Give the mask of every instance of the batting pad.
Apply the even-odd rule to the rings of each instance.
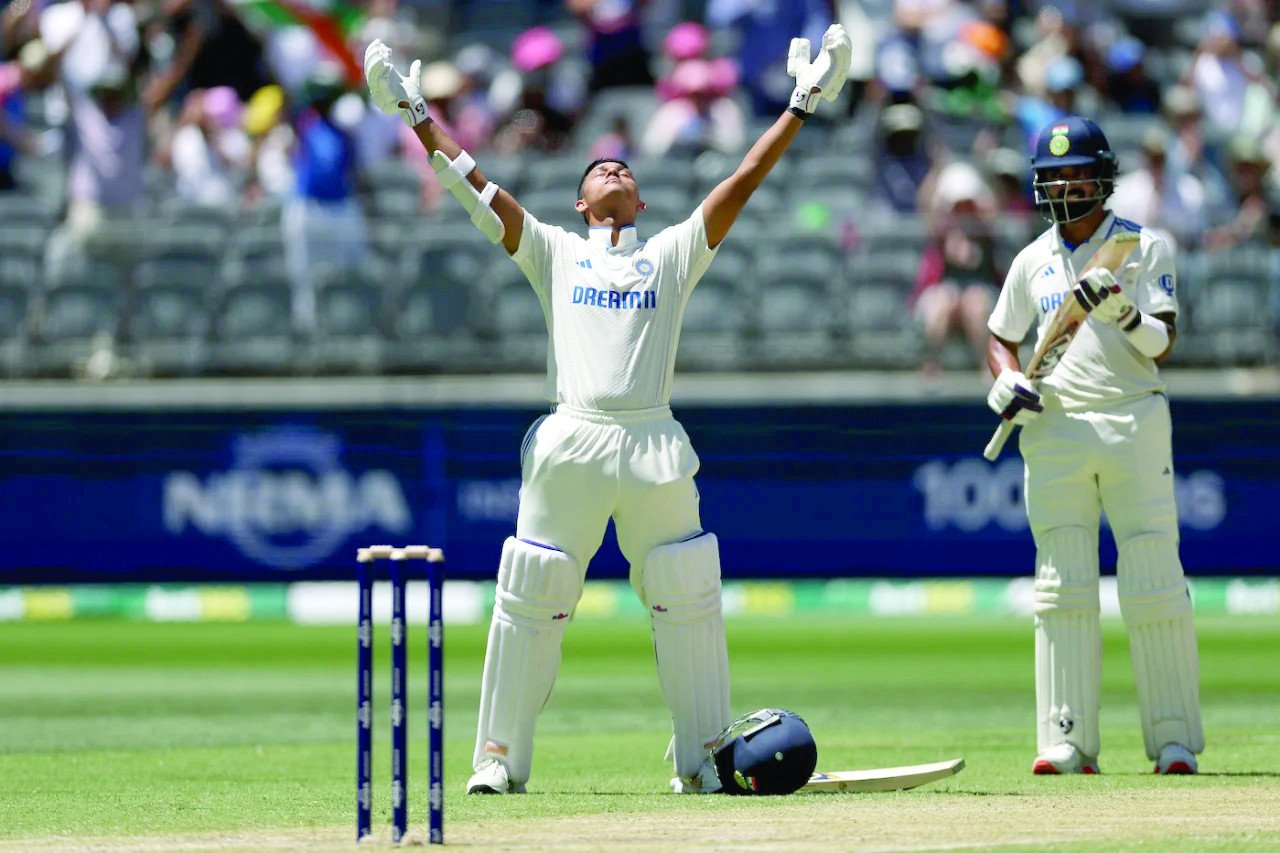
[[[513,783],[527,783],[531,768],[535,720],[549,698],[560,664],[562,634],[581,593],[582,574],[577,563],[562,551],[509,537],[503,544],[495,601],[484,665],[474,767],[492,754],[485,749],[491,741],[498,749]]]
[[[705,533],[693,539],[654,548],[644,562],[642,598],[652,618],[652,627],[659,679],[673,720],[674,736],[672,753],[677,776],[693,776],[707,757],[707,745],[730,723],[728,662],[722,610],[718,541],[713,534]]]
[[[1038,540],[1035,586],[1035,657],[1038,753],[1062,742],[1070,742],[1088,757],[1097,757],[1100,748],[1099,717],[1101,670],[1101,636],[1099,622],[1099,561],[1097,532],[1079,527],[1063,527],[1042,533]]]
[[[1203,752],[1204,738],[1199,705],[1197,642],[1193,625],[1191,604],[1175,540],[1164,534],[1138,536],[1118,546],[1118,594],[1122,613],[1128,632],[1147,757],[1157,759],[1160,748],[1169,743],[1178,743],[1195,753]]]

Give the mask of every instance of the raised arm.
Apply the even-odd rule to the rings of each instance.
[[[851,59],[852,43],[842,26],[834,24],[825,32],[817,61],[810,62],[810,46],[807,38],[792,39],[788,61],[788,73],[798,81],[788,110],[756,141],[733,174],[714,188],[704,201],[702,209],[709,248],[715,248],[726,237],[730,228],[754,191],[762,182],[789,146],[800,128],[822,99],[835,100],[847,77]]]
[[[365,56],[365,77],[375,102],[387,115],[398,114],[415,133],[430,155],[432,166],[443,186],[451,191],[470,215],[473,223],[493,242],[501,242],[508,253],[514,253],[519,247],[523,226],[524,211],[512,195],[487,179],[471,157],[429,117],[426,102],[420,91],[419,76],[421,61],[415,60],[407,77],[401,76],[391,63],[391,51],[378,39],[368,46]]]

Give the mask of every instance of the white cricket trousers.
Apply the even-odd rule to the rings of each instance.
[[[521,447],[522,481],[516,538],[556,547],[571,556],[583,571],[600,546],[610,516],[614,519],[619,547],[631,566],[631,584],[640,592],[645,558],[654,547],[680,541],[700,532],[699,496],[693,479],[700,465],[687,434],[667,406],[624,412],[599,412],[558,405],[555,412],[538,420],[529,430]]]
[[[1053,395],[1045,395],[1045,412],[1021,430],[1020,447],[1026,466],[1025,493],[1029,524],[1037,543],[1046,531],[1064,527],[1078,527],[1096,531],[1104,509],[1117,545],[1141,535],[1164,534],[1177,541],[1178,531],[1171,446],[1171,423],[1167,399],[1163,394],[1152,394],[1093,411],[1064,411]]]

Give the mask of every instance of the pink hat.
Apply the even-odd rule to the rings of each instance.
[[[737,84],[738,76],[737,66],[732,60],[726,59],[708,60],[696,58],[681,61],[661,85],[671,93],[670,97],[686,97],[699,94],[721,97],[730,93]]]
[[[726,57],[720,57],[709,62],[713,88],[717,94],[722,96],[730,94],[737,87],[739,80],[739,66],[733,59]]]
[[[537,26],[524,31],[514,39],[511,49],[511,60],[519,72],[529,72],[546,66],[560,59],[564,54],[564,46],[562,41],[549,27]]]
[[[218,125],[224,129],[239,125],[243,111],[243,105],[234,89],[229,86],[216,86],[206,90],[201,101],[202,108]]]
[[[683,22],[672,28],[664,40],[663,51],[669,58],[678,61],[695,58],[703,55],[707,50],[709,43],[709,37],[706,29],[701,24],[694,22]]]

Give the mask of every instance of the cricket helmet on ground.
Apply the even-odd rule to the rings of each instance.
[[[724,793],[743,795],[785,795],[800,789],[809,781],[817,764],[817,748],[811,733],[803,719],[787,709],[765,708],[739,718],[729,725],[713,742],[710,748],[711,756]]]
[[[1116,171],[1116,158],[1101,128],[1090,119],[1079,116],[1067,116],[1049,123],[1040,133],[1031,162],[1036,206],[1045,217],[1056,223],[1075,221],[1088,215],[1113,193]],[[1089,167],[1089,176],[1071,180],[1061,180],[1056,171],[1064,167]],[[1088,196],[1067,199],[1068,193],[1077,187],[1087,188]],[[1061,188],[1057,198],[1050,193],[1050,188]]]

